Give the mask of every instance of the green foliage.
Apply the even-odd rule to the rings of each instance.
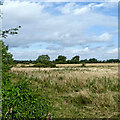
[[[12,66],[13,61],[12,56],[13,55],[8,52],[8,45],[7,47],[1,39],[0,42],[0,52],[2,52],[0,56],[2,58],[0,62],[0,66],[2,66],[2,91],[3,89],[2,93],[3,91],[2,98],[2,102],[3,100],[2,105],[2,110],[3,112],[6,105],[4,105],[4,98],[5,100],[4,91],[5,87],[8,87],[9,89],[10,85],[10,79],[11,73],[10,75],[9,71]],[[15,28],[7,30],[1,31],[0,36],[2,36],[4,38],[8,37],[8,34],[13,35],[13,34],[17,34],[18,28],[22,27],[20,26],[17,28]],[[9,93],[5,92],[6,95]]]
[[[57,59],[54,61],[59,64],[66,63],[66,59],[67,59],[65,56],[59,55]]]
[[[36,60],[37,63],[45,63],[49,61],[50,61],[50,57],[47,55],[40,55]]]
[[[85,62],[83,62],[81,66],[82,67],[86,67]]]
[[[8,54],[8,46],[5,46],[3,42],[2,43],[2,67],[3,65],[2,78],[3,82],[2,87],[2,112],[3,118],[4,120],[7,116],[7,119],[20,119],[27,118],[25,119],[36,118],[44,118],[46,117],[49,110],[49,103],[44,100],[43,96],[38,95],[40,96],[39,97],[34,94],[36,91],[35,92],[32,88],[31,90],[30,84],[26,79],[22,78],[21,79],[17,77],[19,80],[17,83],[18,84],[14,84],[10,81],[11,77],[11,73],[9,73],[9,71],[12,66],[12,60],[13,62],[12,56],[9,52]]]
[[[2,45],[2,80],[3,84],[7,84],[5,83],[9,82],[9,77],[10,75],[8,71],[9,71],[12,66],[13,61],[12,54],[11,55],[8,51],[8,46],[5,45],[3,41],[0,41]]]
[[[93,58],[92,58],[88,60],[88,62],[93,63],[97,63],[99,61],[97,59]]]
[[[47,115],[49,111],[49,102],[45,100],[39,90],[39,96],[34,93],[36,93],[38,92],[34,90],[36,89],[31,89],[29,80],[26,80],[23,76],[20,80],[17,75],[18,82],[15,84],[14,84],[11,82],[10,81],[7,85],[3,85],[3,99],[2,101],[3,107],[2,111],[3,115],[3,119],[7,118],[8,119],[22,119],[39,118],[45,118]],[[12,111],[10,110],[11,108],[12,110]]]
[[[18,32],[19,28],[21,28],[21,26],[20,26],[16,28],[9,29],[7,30],[3,30],[1,35],[2,35],[3,38],[7,38],[9,34],[10,35],[14,35],[19,33]]]
[[[119,63],[120,61],[119,59],[109,59],[105,61],[108,63]]]
[[[39,118],[44,118],[48,115],[49,107],[49,102],[47,102],[42,95],[42,94],[39,90],[39,96],[35,94],[37,92],[33,89],[31,89],[31,83],[26,80],[23,76],[20,78],[16,77],[17,80],[18,78],[18,82],[15,84],[14,85],[11,81],[11,74],[9,71],[12,66],[13,61],[12,56],[13,55],[8,52],[8,46],[5,45],[3,41],[0,41],[2,45],[2,81],[2,119],[22,119]],[[4,38],[8,37],[8,34],[12,35],[17,33],[18,28],[20,28],[20,26],[17,28],[10,29],[8,30],[2,31],[2,37]],[[14,76],[15,78],[15,75]]]
[[[49,61],[50,62],[42,63],[38,63],[33,66],[34,67],[40,67],[38,68],[43,67],[55,67],[57,66],[53,63]]]
[[[3,41],[1,41],[2,43],[2,71],[4,72],[8,72],[12,66],[13,61],[12,54],[11,55],[8,51],[8,46],[5,46]]]
[[[79,61],[79,56],[75,56],[71,59],[74,60]]]
[[[46,67],[46,65],[42,63],[38,63],[33,66],[34,67]]]
[[[1,51],[2,49],[2,78],[3,84],[4,84],[9,81],[9,75],[8,71],[9,71],[13,64],[13,62],[12,53],[11,55],[8,51],[8,46],[6,46],[2,40],[0,41],[2,45],[1,47],[2,47]],[[7,35],[11,35],[18,34],[18,32],[17,32],[20,27],[21,29],[21,26],[17,27],[19,28],[14,28],[7,30],[2,31],[1,34],[1,35],[3,38],[7,38],[9,36]]]

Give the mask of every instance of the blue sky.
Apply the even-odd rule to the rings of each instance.
[[[4,42],[9,46],[9,50],[13,55],[14,59],[20,59],[24,60],[29,59],[35,60],[39,55],[45,54],[43,55],[47,54],[50,56],[51,60],[56,59],[58,55],[65,55],[69,59],[78,54],[82,59],[88,59],[94,57],[98,59],[103,59],[118,58],[118,23],[117,25],[118,19],[118,8],[117,3],[113,2],[56,2],[39,2],[23,1],[25,0],[20,1],[16,1],[6,0],[2,8],[3,14],[3,29],[7,29],[21,25],[23,27],[19,30],[19,34],[14,36],[9,36]]]

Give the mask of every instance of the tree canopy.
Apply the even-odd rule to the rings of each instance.
[[[75,56],[69,61],[72,63],[79,63],[79,58],[81,57],[77,56]]]
[[[42,63],[50,61],[50,57],[47,55],[40,55],[36,60],[37,63]]]
[[[67,58],[65,56],[59,55],[57,59],[54,61],[57,63],[65,63]]]
[[[1,64],[2,68],[2,79],[3,83],[7,82],[8,79],[9,81],[8,77],[9,79],[8,75],[9,73],[8,72],[12,66],[13,60],[12,55],[9,51],[8,53],[8,46],[5,45],[3,41],[4,40],[0,40],[1,48],[0,48],[2,53],[1,54],[1,59],[2,57],[1,61],[2,60]],[[21,26],[18,26],[20,27],[10,29],[9,30],[5,30],[1,31],[1,34],[2,38],[6,38],[9,36],[7,35],[11,35],[18,34],[18,32],[17,32],[19,28],[21,28]]]

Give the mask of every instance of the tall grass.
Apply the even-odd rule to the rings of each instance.
[[[51,111],[55,118],[113,118],[118,116],[119,115],[118,110],[118,92],[119,94],[118,78],[116,69],[105,69],[100,68],[92,71],[92,70],[85,68],[87,69],[82,68],[84,69],[73,69],[75,70],[69,69],[62,70],[44,71],[34,71],[22,72],[17,71],[13,73],[19,78],[21,78],[28,79],[30,83],[31,89],[33,89],[37,92],[34,93],[38,95],[40,90],[42,94],[43,93],[44,97],[48,97],[51,107],[52,105]],[[12,82],[16,84],[18,80],[13,79]]]

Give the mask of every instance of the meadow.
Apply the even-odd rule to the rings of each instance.
[[[11,78],[11,82],[16,85],[18,81],[22,79],[25,81],[29,81],[30,89],[34,89],[34,93],[38,96],[44,96],[45,99],[50,103],[50,107],[49,114],[55,118],[116,118],[119,116],[118,107],[118,96],[119,92],[118,79],[118,65],[117,63],[113,63],[107,64],[102,63],[98,64],[86,64],[86,67],[81,67],[81,65],[79,64],[58,64],[56,68],[35,68],[29,67],[21,68],[21,66],[12,68],[10,72],[15,76]]]

